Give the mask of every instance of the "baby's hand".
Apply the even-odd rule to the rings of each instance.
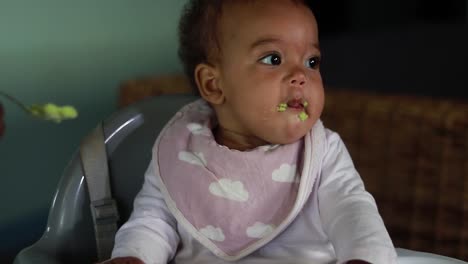
[[[98,264],[144,264],[144,262],[139,259],[135,257],[120,257],[116,258],[100,263]]]

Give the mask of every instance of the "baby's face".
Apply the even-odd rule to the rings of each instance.
[[[225,102],[217,111],[219,122],[224,128],[274,144],[285,144],[293,142],[304,136],[311,128],[321,114],[324,102],[324,95],[322,81],[318,67],[320,55],[317,24],[312,12],[305,6],[286,0],[260,0],[256,1],[240,1],[225,8],[219,25],[221,33],[219,39],[221,52],[217,67],[220,73],[219,84],[225,95]]]

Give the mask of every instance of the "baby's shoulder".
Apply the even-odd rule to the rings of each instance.
[[[336,132],[330,129],[325,127],[324,129],[325,131],[325,136],[326,144],[328,148],[335,146],[338,144],[341,144],[342,142],[341,136]]]

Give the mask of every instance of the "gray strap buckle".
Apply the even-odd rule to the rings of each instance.
[[[119,220],[119,216],[116,203],[115,200],[110,198],[111,199],[104,199],[96,201],[92,201],[91,204],[91,210],[96,224],[102,224],[110,222],[116,222]]]
[[[105,199],[91,202],[91,211],[93,216],[94,226],[98,251],[98,256],[102,257],[105,256],[110,256],[113,247],[115,234],[118,228],[117,223],[119,219],[119,216],[116,203],[114,199]]]

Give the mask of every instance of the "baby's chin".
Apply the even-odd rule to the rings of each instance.
[[[306,135],[309,130],[310,129],[301,128],[303,129],[299,129],[292,131],[284,131],[284,133],[280,133],[273,136],[273,137],[268,140],[269,143],[274,144],[279,144],[284,145],[293,143],[301,139]]]
[[[267,126],[263,128],[261,132],[257,134],[258,137],[270,144],[279,144],[284,145],[293,143],[303,138],[312,128],[316,121],[316,119],[309,117],[304,120],[300,120],[294,116],[294,118],[289,118],[286,122],[283,118],[275,120],[277,122],[270,122]]]

